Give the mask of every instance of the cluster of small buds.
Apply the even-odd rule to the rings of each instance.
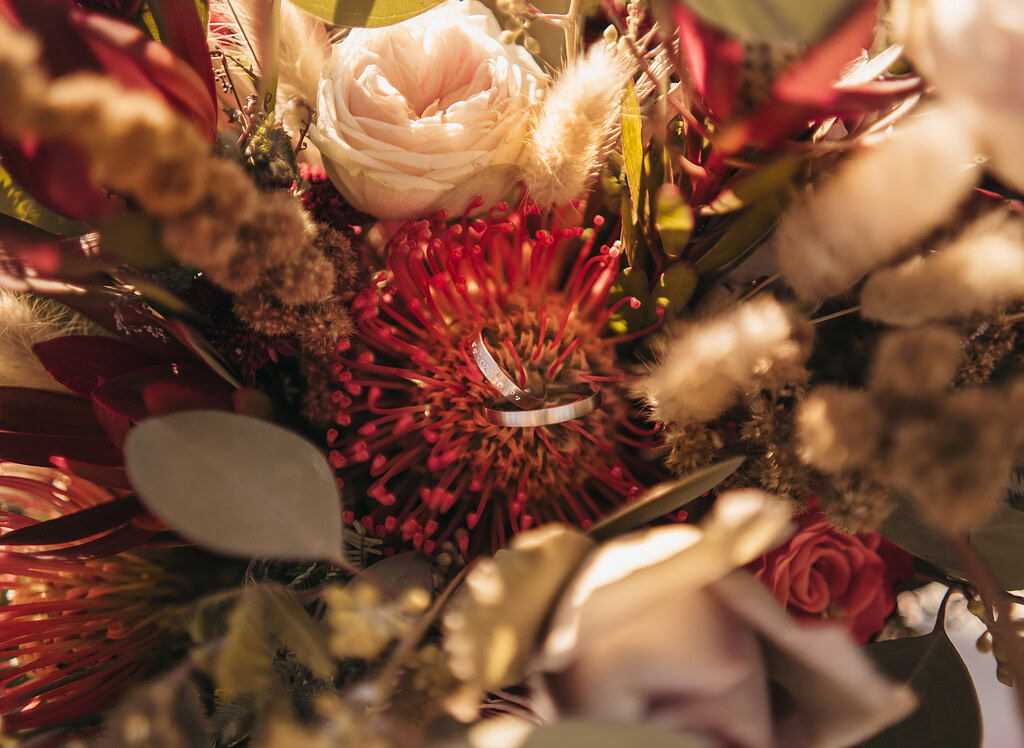
[[[496,4],[497,10],[506,16],[506,25],[512,27],[502,32],[499,38],[503,44],[521,43],[531,54],[538,54],[540,50],[539,42],[529,34],[529,28],[533,15],[525,0],[499,0]]]
[[[408,632],[415,618],[423,613],[430,604],[430,592],[417,588],[406,590],[398,599],[385,601],[378,588],[357,580],[348,586],[329,589],[324,596],[328,609],[326,619],[331,629],[330,647],[332,654],[339,658],[355,658],[371,660],[381,655],[393,641]]]
[[[828,385],[817,387],[797,411],[797,435],[801,457],[823,473],[861,472],[912,496],[932,523],[953,532],[979,525],[990,517],[1005,494],[1005,484],[1024,442],[1020,419],[1024,389],[1019,383],[1009,389],[973,388],[950,392],[951,383],[962,358],[961,339],[954,331],[941,328],[920,328],[890,332],[877,345],[866,390],[850,390]]]
[[[339,278],[352,279],[353,252],[348,238],[329,227],[317,225],[289,191],[261,191],[238,163],[215,158],[195,127],[151,95],[124,89],[112,79],[86,72],[49,79],[38,63],[39,45],[34,38],[3,23],[0,28],[0,93],[6,101],[16,103],[17,116],[4,111],[3,131],[10,135],[29,133],[45,138],[73,142],[83,150],[96,182],[134,199],[147,214],[161,219],[163,244],[174,257],[195,266],[217,285],[236,294],[256,294],[235,305],[255,313],[241,317],[259,332],[272,335],[294,334],[305,352],[322,358],[330,355],[339,339],[347,335],[352,326],[342,302],[334,297]],[[253,320],[271,317],[274,322],[259,326]]]

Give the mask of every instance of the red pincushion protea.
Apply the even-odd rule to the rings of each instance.
[[[467,220],[449,227],[442,216],[403,225],[385,249],[386,266],[352,304],[357,329],[351,341],[340,342],[334,366],[338,428],[329,432],[330,460],[344,480],[378,503],[359,520],[368,533],[388,541],[402,541],[429,554],[454,534],[464,556],[503,546],[509,534],[552,520],[585,527],[661,478],[641,450],[658,445],[657,426],[644,422],[627,390],[628,367],[617,359],[615,344],[640,335],[602,337],[610,316],[624,303],[640,304],[629,297],[608,310],[609,291],[618,272],[620,250],[605,246],[593,254],[593,231],[580,246],[581,228],[553,228],[528,235],[526,210],[496,216],[509,208],[502,203],[483,220]],[[500,367],[521,387],[576,390],[580,398],[600,386],[602,405],[589,414],[549,426],[509,427],[488,422],[486,408],[510,409],[470,356],[469,341],[481,331]]]
[[[80,535],[85,516],[95,517],[96,508],[117,503],[111,493],[87,481],[50,469],[0,463],[0,528],[7,532],[0,537],[0,583],[7,603],[0,608],[0,649],[6,665],[0,672],[0,711],[4,733],[53,726],[65,721],[87,717],[109,707],[128,686],[162,666],[184,644],[159,624],[165,606],[192,600],[197,594],[197,580],[183,571],[181,561],[192,549],[116,552],[120,530],[83,545],[27,545],[31,529],[45,525],[53,540],[63,532]],[[124,525],[129,533],[135,525]]]

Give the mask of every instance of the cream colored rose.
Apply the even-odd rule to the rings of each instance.
[[[478,194],[488,207],[503,197],[519,177],[526,124],[547,78],[530,55],[519,45],[501,43],[497,38],[501,31],[493,15],[478,0],[449,0],[436,8],[407,21],[380,29],[356,29],[335,46],[320,75],[316,123],[309,135],[322,154],[325,167],[333,183],[355,207],[384,219],[421,218],[445,208],[451,215],[461,213]]]

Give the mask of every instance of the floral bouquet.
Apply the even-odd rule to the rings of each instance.
[[[0,726],[6,746],[659,746],[700,747],[980,746],[981,715],[973,681],[943,627],[949,600],[974,614],[991,675],[1011,687],[1024,679],[1024,646],[1012,591],[1024,585],[1024,326],[1024,7],[1019,0],[587,0],[237,0],[0,0]],[[914,624],[903,601],[931,584],[945,591],[933,624]]]

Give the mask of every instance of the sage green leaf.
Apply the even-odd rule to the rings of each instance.
[[[1024,588],[1024,525],[1024,513],[1006,505],[1001,505],[994,516],[982,526],[967,533],[967,541],[979,555],[1002,588],[1009,591]],[[909,499],[896,496],[894,510],[880,528],[884,537],[913,555],[939,568],[952,579],[967,580],[969,576],[958,556],[940,533],[932,528],[921,516]]]
[[[680,479],[659,484],[650,489],[636,500],[625,505],[589,528],[588,533],[592,538],[603,540],[634,530],[651,521],[676,510],[709,491],[730,476],[742,465],[746,458],[741,455],[708,466]]]
[[[972,679],[960,656],[944,631],[944,606],[932,632],[925,636],[876,642],[863,649],[887,676],[911,687],[918,697],[919,706],[908,718],[863,743],[861,748],[931,748],[939,745],[954,748],[976,748],[981,745],[982,731],[980,708]]]
[[[714,271],[720,271],[753,252],[768,237],[787,201],[784,192],[775,192],[746,209],[719,240],[701,257],[694,263],[699,275],[705,275]]]
[[[650,296],[651,303],[647,307],[647,324],[653,324],[657,319],[659,307],[664,310],[664,319],[669,320],[675,317],[685,306],[692,296],[697,287],[698,277],[693,265],[686,262],[679,262],[666,270],[659,278],[657,283]]]
[[[124,448],[128,475],[141,500],[152,511],[187,538],[206,548],[229,555],[294,560],[333,560],[342,554],[342,512],[331,468],[319,450],[298,435],[262,420],[223,411],[186,411],[143,421],[131,431]]]
[[[288,0],[298,7],[330,23],[341,26],[375,28],[394,24],[420,14],[439,4],[442,0]]]
[[[656,200],[655,225],[661,240],[664,254],[670,258],[675,259],[681,255],[690,237],[694,225],[693,214],[678,188],[672,184],[664,184],[658,190]]]
[[[609,319],[608,327],[617,336],[640,328],[643,322],[644,314],[643,308],[647,302],[649,294],[649,285],[647,277],[642,269],[631,267],[620,272],[613,283],[609,293],[609,307],[613,306],[625,297],[632,297],[638,300],[640,305],[634,308],[631,302],[624,303]]]
[[[683,0],[686,4],[704,21],[743,39],[770,42],[798,42],[810,44],[820,40],[839,25],[853,9],[861,4],[860,0],[756,0]]]
[[[245,587],[240,599],[228,617],[228,629],[221,647],[209,669],[217,689],[227,701],[246,694],[259,694],[273,687],[275,678],[274,663],[279,646],[289,650],[299,662],[309,668],[315,676],[324,679],[334,676],[335,663],[329,652],[325,631],[306,612],[287,588],[274,583],[262,583]]]
[[[128,264],[142,270],[156,270],[172,264],[174,260],[164,247],[161,239],[159,222],[140,214],[124,214],[106,220],[100,223],[99,228],[101,246],[102,250],[116,256]]]
[[[385,558],[367,567],[365,571],[366,575],[372,577],[381,583],[400,599],[403,593],[415,589],[421,589],[432,595],[433,588],[431,564],[425,557],[418,553],[410,551]]]
[[[626,181],[639,215],[642,209],[642,181],[644,154],[642,132],[642,124],[637,95],[631,80],[627,86],[627,90],[623,100],[621,129],[623,152],[626,170]]]
[[[750,175],[737,179],[718,194],[711,202],[700,210],[701,215],[714,215],[734,212],[747,206],[782,189],[791,182],[794,174],[801,161],[797,156],[784,156],[766,165]]]
[[[716,744],[698,734],[664,730],[644,723],[627,724],[619,722],[607,722],[584,720],[567,720],[537,727],[522,744],[522,748],[564,748],[568,746],[586,746],[590,748],[624,748],[628,746],[642,746],[646,748],[710,748]]]

